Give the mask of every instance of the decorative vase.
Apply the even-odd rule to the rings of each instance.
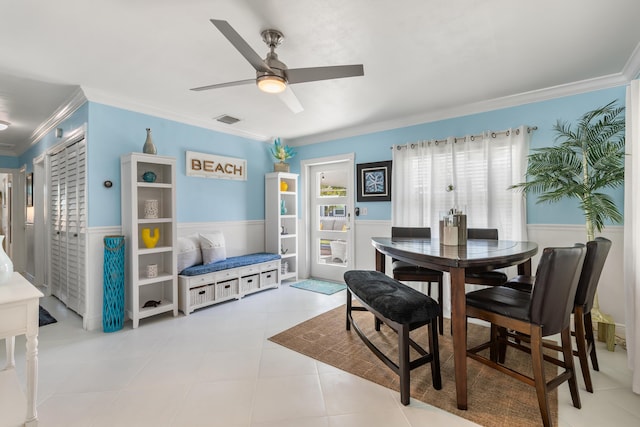
[[[285,201],[286,200],[282,199],[280,204],[281,206],[281,215],[283,215],[287,214],[287,210]]]
[[[143,173],[142,177],[143,181],[151,183],[156,181],[157,177],[157,175],[152,171],[147,171]]]
[[[147,135],[146,138],[145,142],[143,146],[143,153],[149,154],[153,154],[153,155],[157,154],[157,150],[154,144],[153,143],[151,134],[151,130],[150,128],[146,128]]]
[[[104,332],[113,332],[122,329],[125,316],[125,250],[125,237],[121,235],[104,236],[104,254],[103,263],[104,267],[103,296],[103,328]]]
[[[148,264],[146,267],[147,278],[154,278],[158,276],[158,265],[156,264]]]
[[[282,192],[286,192],[288,189],[288,185],[286,181],[282,180],[280,183],[280,189]]]
[[[160,236],[160,231],[158,228],[154,228],[152,236],[150,228],[143,228],[141,232],[142,236],[142,240],[147,248],[154,248],[157,244],[159,240]]]
[[[275,163],[274,164],[274,172],[288,172],[290,171],[289,167],[290,165],[289,164],[282,161],[279,162]]]
[[[5,237],[4,235],[0,235],[0,285],[4,284],[10,279],[13,274],[13,264],[11,260],[4,250],[3,246],[3,242]]]
[[[151,200],[145,200],[144,203],[144,218],[147,219],[154,219],[158,218],[159,214],[159,205],[158,200],[153,199]]]

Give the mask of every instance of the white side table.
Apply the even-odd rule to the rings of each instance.
[[[3,420],[10,421],[16,420],[18,424],[24,423],[25,426],[37,426],[36,398],[37,394],[37,373],[38,369],[37,348],[39,301],[43,294],[18,273],[14,273],[7,283],[0,285],[0,339],[6,339],[7,364],[0,374],[0,410]],[[15,335],[26,335],[26,396],[22,392],[15,370],[15,360],[14,351]],[[26,397],[26,415],[24,410]]]

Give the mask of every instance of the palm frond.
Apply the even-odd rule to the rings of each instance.
[[[535,150],[529,155],[525,182],[512,185],[508,188],[528,193],[538,194],[537,203],[553,203],[565,198],[578,200],[588,226],[590,221],[597,230],[601,231],[607,221],[618,223],[622,221],[622,216],[611,197],[598,191],[605,188],[613,189],[618,187],[624,183],[625,125],[624,107],[616,106],[616,100],[586,113],[574,124],[558,120],[553,127],[556,145]]]

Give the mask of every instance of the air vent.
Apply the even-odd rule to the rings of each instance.
[[[215,120],[227,124],[234,124],[241,120],[240,119],[227,115],[223,115],[216,117]]]

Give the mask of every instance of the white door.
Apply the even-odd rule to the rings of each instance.
[[[314,278],[342,282],[345,271],[352,268],[353,262],[353,188],[353,162],[349,160],[324,164],[317,164],[310,167],[308,179],[309,187],[307,192],[308,198],[309,213],[308,217],[309,225],[310,275]]]
[[[49,176],[50,190],[49,197],[50,257],[49,271],[48,278],[51,292],[71,309],[82,316],[86,311],[86,170],[86,143],[81,139],[49,156]]]

